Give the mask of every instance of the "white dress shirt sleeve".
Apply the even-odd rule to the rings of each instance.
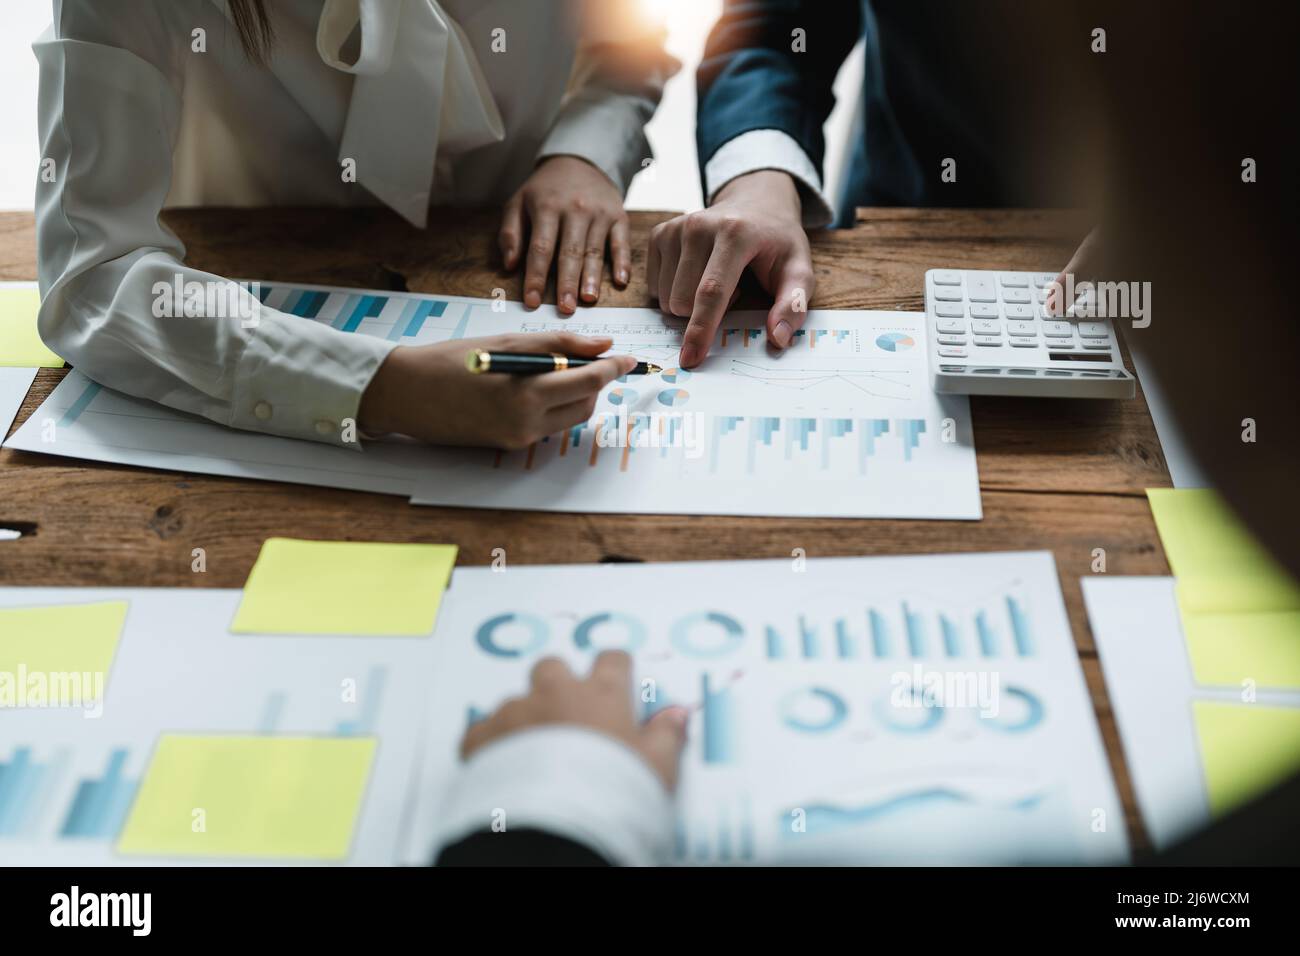
[[[802,220],[805,228],[818,228],[830,224],[834,218],[833,208],[823,194],[821,177],[815,165],[795,140],[784,131],[773,129],[759,129],[744,133],[728,141],[711,156],[705,166],[707,201],[710,205],[719,191],[728,183],[742,175],[761,170],[777,170],[786,172],[795,180],[802,202]]]
[[[481,831],[497,832],[535,828],[582,844],[615,865],[659,865],[669,862],[674,834],[673,799],[644,759],[624,744],[602,733],[576,726],[550,725],[520,731],[496,740],[472,755],[452,784],[439,813],[435,857],[442,849]]]
[[[628,26],[644,22],[625,0],[604,0],[586,5],[583,38],[579,44],[568,92],[538,154],[538,161],[556,155],[573,155],[586,160],[606,174],[624,196],[634,176],[653,160],[653,152],[644,131],[660,101],[666,81],[680,69],[680,63],[665,51],[665,32],[660,28]]]
[[[363,335],[351,335],[262,306],[253,322],[210,303],[230,301],[229,281],[185,266],[185,246],[158,220],[170,188],[188,40],[159,27],[158,10],[104,11],[89,0],[63,0],[55,5],[54,25],[33,45],[40,67],[39,128],[42,158],[55,176],[38,184],[36,203],[39,275],[43,299],[39,322],[41,336],[52,349],[99,383],[234,427],[358,448],[344,422],[357,416],[362,393],[394,344]],[[159,288],[205,282],[206,305],[190,316],[158,317]]]

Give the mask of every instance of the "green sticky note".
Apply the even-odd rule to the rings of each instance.
[[[1193,702],[1195,721],[1201,747],[1203,769],[1212,813],[1218,816],[1262,793],[1300,769],[1300,709],[1198,700]]]
[[[347,858],[376,749],[376,738],[341,738],[163,735],[145,772],[116,849],[129,855],[262,859],[338,860]]]
[[[94,603],[0,609],[0,708],[24,706],[81,706],[101,699],[127,614],[128,604],[125,600]]]
[[[1255,540],[1213,490],[1201,489],[1151,489],[1147,493],[1166,554],[1177,579],[1176,594],[1189,654],[1196,680],[1203,684],[1240,686],[1245,679],[1266,687],[1300,687],[1300,588]]]
[[[45,346],[39,335],[36,321],[41,302],[37,287],[24,284],[0,283],[0,366],[13,367],[38,367],[61,368],[65,362]]]
[[[426,636],[432,633],[443,593],[449,580],[458,549],[453,545],[319,541],[273,538],[266,540],[245,585],[243,597],[230,630],[239,633],[382,636]]]

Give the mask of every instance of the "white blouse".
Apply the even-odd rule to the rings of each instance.
[[[362,393],[394,343],[342,332],[262,307],[255,325],[233,317],[154,317],[155,285],[223,280],[184,266],[185,246],[158,219],[165,205],[386,205],[422,228],[431,204],[498,205],[515,191],[542,157],[565,154],[586,158],[624,191],[651,151],[642,132],[676,63],[663,51],[663,31],[641,14],[635,0],[270,0],[276,42],[266,68],[247,61],[223,0],[55,0],[52,27],[33,45],[40,65],[39,124],[43,169],[36,196],[42,337],[51,348],[101,384],[240,428],[346,445],[344,430],[319,427],[356,418]]]

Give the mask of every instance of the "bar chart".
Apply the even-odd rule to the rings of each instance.
[[[5,761],[0,763],[0,837],[21,836],[31,831],[44,808],[49,794],[59,783],[69,763],[69,750],[59,750],[47,759],[37,760],[31,747],[21,746],[14,749]]]
[[[294,316],[325,324],[341,332],[370,334],[400,343],[413,344],[464,338],[475,307],[458,301],[400,292],[385,293],[296,287],[277,284],[261,284],[259,291],[260,302],[266,307]]]
[[[78,785],[60,830],[61,837],[72,839],[92,839],[111,840],[120,831],[138,787],[139,780],[127,777],[123,772],[130,752],[124,748],[116,748],[110,753],[103,773],[98,777],[83,779]]]

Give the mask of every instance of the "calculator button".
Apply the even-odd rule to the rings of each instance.
[[[934,297],[939,301],[955,301],[960,302],[963,298],[963,293],[960,286],[936,286],[934,290]]]
[[[960,347],[941,347],[937,349],[939,356],[949,358],[963,358],[967,356],[967,349]]]
[[[976,335],[996,335],[1001,333],[1001,326],[1000,322],[996,320],[974,319],[971,324],[972,330]]]
[[[973,302],[997,302],[997,295],[992,278],[986,275],[972,274],[967,278],[968,298]]]
[[[1008,288],[1004,287],[1002,291],[1002,298],[1005,303],[1028,303],[1031,301],[1029,293],[1027,289]]]
[[[1038,340],[1036,337],[1030,338],[1014,337],[1009,340],[1010,346],[1021,348],[1036,348],[1038,345]]]
[[[967,343],[965,335],[941,335],[937,337],[938,344],[942,346],[963,346]]]
[[[1028,283],[1027,277],[1022,274],[1010,273],[1001,273],[999,276],[999,282],[1004,289],[1009,288],[1023,289],[1027,287]]]
[[[1021,320],[1010,320],[1007,324],[1007,329],[1010,335],[1015,336],[1034,336],[1037,332],[1037,327],[1034,322]]]
[[[1031,305],[1025,304],[1007,304],[1004,308],[1005,314],[1008,319],[1032,319],[1034,316],[1034,311]]]
[[[937,302],[935,306],[935,311],[937,316],[947,318],[964,318],[965,308],[964,303]]]
[[[1110,350],[1110,345],[1109,340],[1086,339],[1081,342],[1083,348],[1091,350]]]
[[[967,330],[966,321],[958,319],[939,319],[937,322],[937,330],[940,333],[955,334],[964,334]]]
[[[1050,337],[1073,337],[1073,325],[1069,322],[1058,320],[1053,321],[1046,321],[1042,323],[1044,334]]]
[[[1109,338],[1109,331],[1108,327],[1105,323],[1095,322],[1079,322],[1077,327],[1080,335],[1085,338]]]
[[[977,335],[973,336],[974,345],[985,347],[1001,346],[1003,341],[1000,335]]]
[[[1033,274],[1032,280],[1034,285],[1039,288],[1047,286],[1056,281],[1057,274]]]
[[[932,272],[932,280],[935,285],[960,286],[961,282],[961,276],[960,272],[943,270]]]
[[[1000,313],[997,305],[988,303],[977,303],[973,302],[970,307],[971,317],[974,319],[996,319],[1000,318]]]

